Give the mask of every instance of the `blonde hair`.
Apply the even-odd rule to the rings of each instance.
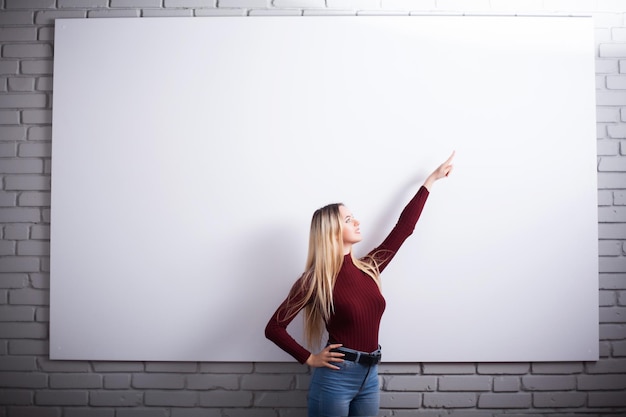
[[[286,313],[289,315],[294,314],[303,309],[304,329],[305,340],[309,347],[319,346],[326,324],[334,311],[333,296],[333,289],[343,261],[344,253],[342,234],[342,221],[339,210],[341,203],[334,203],[323,207],[315,211],[312,217],[310,230],[308,254],[304,273],[300,281],[300,288],[294,288],[293,296],[297,293],[304,294],[303,298]],[[373,255],[360,260],[351,255],[355,266],[373,279],[380,289],[379,263]]]

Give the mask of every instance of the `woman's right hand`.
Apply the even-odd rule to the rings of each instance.
[[[340,368],[332,364],[332,362],[343,362],[344,354],[339,352],[332,352],[331,350],[338,348],[342,346],[341,344],[331,344],[318,353],[310,355],[306,362],[307,365],[313,367],[327,367],[331,369],[338,370]]]

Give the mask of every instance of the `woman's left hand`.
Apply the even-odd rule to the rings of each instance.
[[[453,159],[455,155],[455,151],[453,151],[449,158],[434,171],[431,173],[424,183],[424,186],[430,191],[434,182],[438,180],[449,176],[453,169],[452,159]]]

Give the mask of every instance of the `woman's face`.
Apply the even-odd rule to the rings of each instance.
[[[350,211],[344,206],[339,206],[339,211],[342,223],[342,235],[344,247],[349,247],[353,244],[361,241],[362,239],[359,226],[360,226],[360,222],[356,220]]]

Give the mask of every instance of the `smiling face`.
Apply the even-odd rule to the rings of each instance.
[[[360,227],[360,222],[354,218],[352,214],[345,206],[341,205],[339,208],[340,217],[342,222],[342,236],[345,254],[349,253],[350,250],[353,244],[360,242],[362,238],[361,235],[359,225]]]

